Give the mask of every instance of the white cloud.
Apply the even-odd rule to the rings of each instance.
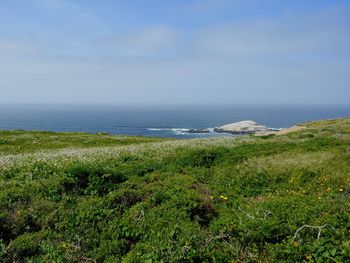
[[[195,41],[194,47],[194,51],[200,52],[206,54],[249,58],[254,57],[261,56],[273,58],[280,56],[303,56],[309,53],[316,53],[320,56],[331,54],[335,55],[340,50],[342,56],[346,55],[349,59],[350,51],[350,29],[347,24],[347,22],[337,18],[338,14],[343,15],[339,10],[334,10],[311,15],[289,16],[266,19],[262,19],[241,21],[215,26],[202,30],[198,35]]]
[[[185,42],[175,30],[167,27],[152,27],[122,35],[103,38],[98,43],[88,44],[92,54],[82,56],[55,56],[42,51],[38,44],[16,40],[0,40],[0,102],[60,102],[159,103],[348,103],[350,76],[350,56],[349,52],[350,36],[347,22],[342,12],[332,11],[311,16],[279,17],[268,20],[244,21],[203,29],[193,35],[187,43],[187,52],[178,53],[175,59],[166,55],[178,47],[178,42]],[[95,56],[102,53],[111,57]]]

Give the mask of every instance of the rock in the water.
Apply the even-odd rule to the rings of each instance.
[[[259,124],[253,121],[249,120],[244,120],[246,121],[242,121],[234,123],[224,125],[220,127],[215,128],[214,131],[216,132],[220,132],[238,134],[242,134],[260,132],[264,132],[268,130],[268,128],[267,127],[263,125],[259,125]]]
[[[191,129],[187,132],[192,133],[209,133],[209,129]]]

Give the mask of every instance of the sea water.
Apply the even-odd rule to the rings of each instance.
[[[252,120],[272,128],[285,128],[300,123],[313,120],[327,119],[345,117],[350,117],[350,106],[314,106],[300,105],[280,106],[256,105],[194,106],[182,105],[174,106],[134,106],[90,105],[0,105],[0,130],[11,130],[15,129],[32,130],[63,131],[88,132],[88,133],[107,132],[113,134],[184,138],[222,136],[226,134],[214,133],[211,128],[234,122],[245,120]],[[189,133],[189,129],[206,129],[210,128],[210,132],[201,134],[195,133]]]

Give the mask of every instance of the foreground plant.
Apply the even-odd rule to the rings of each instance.
[[[82,147],[76,134],[73,145],[51,145],[46,149],[24,147],[22,152],[5,145],[0,160],[0,262],[350,262],[349,232],[350,228],[350,118],[304,124],[306,129],[280,136],[200,139],[194,140],[157,141],[140,138],[119,138],[119,146],[108,145],[99,138],[89,137],[89,147]],[[47,142],[49,134],[41,134],[39,139]]]

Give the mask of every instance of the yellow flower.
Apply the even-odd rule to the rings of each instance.
[[[343,192],[343,188],[339,188],[339,191],[342,192]]]
[[[210,195],[210,199],[213,199],[215,197],[211,196]]]
[[[222,198],[224,200],[228,200],[228,197],[221,195],[220,198]]]

